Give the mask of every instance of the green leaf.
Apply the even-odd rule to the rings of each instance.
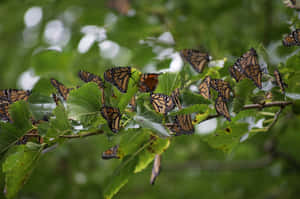
[[[135,168],[134,173],[137,173],[141,171],[147,167],[153,160],[154,159],[156,154],[160,154],[169,147],[170,143],[169,139],[163,139],[158,137],[154,137],[152,142],[149,147],[148,147],[144,150],[141,153],[138,157],[138,162]]]
[[[180,77],[179,73],[164,73],[159,76],[159,82],[157,87],[155,91],[155,93],[160,93],[168,95],[171,95],[172,91],[176,90],[174,89],[180,87]]]
[[[188,90],[183,92],[182,93],[182,98],[183,98],[185,103],[189,105],[200,104],[209,104],[212,102],[209,100],[205,99],[202,95],[194,93]]]
[[[208,105],[204,104],[196,104],[191,106],[190,106],[182,109],[178,111],[172,112],[168,115],[173,116],[183,114],[199,113],[204,113],[209,109]]]
[[[14,198],[19,191],[22,187],[27,181],[39,158],[41,154],[42,147],[39,148],[35,150],[31,149],[29,149],[24,145],[19,145],[21,146],[16,146],[15,152],[8,156],[2,166],[3,171],[5,175],[6,197],[9,199]]]
[[[9,111],[13,121],[15,121],[13,123],[9,123],[9,122],[5,123],[1,122],[0,125],[0,154],[7,150],[9,146],[13,145],[14,143],[28,131],[32,128],[32,125],[30,121],[30,114],[27,103],[23,101],[20,101],[10,105]]]
[[[239,112],[243,107],[244,106],[251,95],[255,86],[252,81],[248,79],[245,79],[236,84],[235,89],[235,94],[233,103],[234,111],[235,112]]]
[[[100,113],[101,106],[101,92],[99,88],[94,82],[90,82],[90,83],[85,84],[81,87],[70,92],[70,94],[67,101],[67,105],[69,113],[70,118],[80,121],[84,124],[89,124],[95,121]]]
[[[168,132],[162,124],[153,122],[149,119],[142,116],[136,115],[133,119],[141,126],[144,128],[150,129],[151,130],[159,136],[162,137],[168,137],[170,136]]]
[[[65,133],[69,131],[71,131],[71,126],[66,112],[64,107],[61,105],[60,105],[55,108],[54,113],[55,118],[51,118],[50,123],[50,127],[47,132],[46,134],[46,138],[53,138]]]
[[[227,127],[222,126],[221,128],[218,128],[214,134],[210,134],[206,136],[203,136],[202,139],[206,142],[212,147],[218,149],[219,149],[225,152],[231,152],[234,147],[239,144],[241,138],[244,134],[248,132],[248,124],[246,123],[231,123],[233,122],[229,123]]]

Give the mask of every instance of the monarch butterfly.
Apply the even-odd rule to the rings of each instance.
[[[175,107],[175,105],[172,98],[170,96],[158,93],[153,93],[152,92],[150,101],[154,109],[157,113],[160,113],[165,114],[170,111]]]
[[[121,92],[126,93],[128,88],[128,83],[132,73],[131,72],[131,67],[116,67],[106,70],[104,73],[104,79],[109,82],[111,83],[118,88]]]
[[[15,89],[5,89],[0,91],[0,103],[8,103],[10,104],[20,100],[27,100],[31,93],[31,91],[27,91]]]
[[[145,73],[147,74],[142,74],[140,78],[139,85],[139,91],[142,92],[153,92],[155,90],[158,83],[158,78],[160,74],[150,73]]]
[[[175,122],[170,124],[166,124],[167,127],[173,132],[175,136],[184,135],[182,134],[186,135],[193,134],[194,132],[194,127],[192,123],[191,115],[189,114],[185,114],[181,115],[176,115],[175,118]]]
[[[275,71],[274,69],[274,74],[276,82],[276,83],[280,88],[281,92],[284,93],[285,91],[285,87],[287,87],[287,83],[286,85],[282,80],[281,75],[277,69]]]
[[[228,100],[230,97],[231,88],[229,83],[223,80],[219,79],[211,79],[210,84],[210,86],[218,92],[220,96],[221,96],[226,100]]]
[[[211,94],[210,93],[210,84],[211,78],[210,76],[206,76],[203,81],[202,81],[198,87],[199,91],[199,94],[203,96],[206,99],[210,99]]]
[[[102,79],[100,79],[102,78],[98,76],[89,72],[84,71],[80,70],[82,71],[79,71],[78,76],[81,77],[79,78],[85,82],[95,82],[98,86],[100,89],[104,88],[104,83]]]
[[[239,58],[237,62],[239,63],[243,70],[244,68],[245,70],[245,67],[253,65],[258,65],[258,56],[256,50],[253,48],[250,49],[250,50],[245,53]]]
[[[121,114],[118,108],[111,107],[105,106],[104,105],[101,109],[101,115],[106,119],[108,124],[110,128],[114,133],[118,132],[120,128],[120,124]]]
[[[68,88],[66,87],[61,83],[55,79],[51,78],[51,82],[52,84],[58,91],[65,101],[66,100],[67,100],[70,91],[74,89],[72,88]]]
[[[284,46],[290,47],[291,46],[298,45],[299,47],[300,43],[300,29],[295,29],[297,30],[292,31],[289,35],[285,36],[283,40],[282,41]]]
[[[16,145],[26,144],[26,143],[30,141],[35,142],[41,144],[43,143],[43,137],[38,134],[38,130],[37,129],[33,129],[31,130],[19,139],[16,143]]]
[[[172,99],[175,105],[180,109],[182,108],[179,98],[180,94],[179,88],[176,88],[172,93]]]
[[[261,82],[262,76],[262,72],[259,65],[254,65],[246,67],[245,72],[244,70],[245,75],[253,81],[257,87],[261,89],[262,87],[262,80]]]
[[[107,150],[102,153],[102,159],[108,160],[106,159],[111,159],[116,158],[114,159],[119,159],[120,157],[118,154],[119,145],[115,145],[115,146],[110,148],[110,149]]]
[[[222,96],[220,94],[216,99],[215,103],[215,107],[216,111],[219,115],[223,115],[228,121],[231,121],[229,111],[228,113],[228,109],[225,101],[224,101]]]
[[[243,73],[242,72],[238,65],[236,64],[232,65],[234,66],[229,67],[229,71],[231,75],[236,81],[237,82],[238,82],[246,78],[247,78],[245,74]]]
[[[156,179],[160,172],[160,170],[161,156],[158,154],[156,154],[154,160],[152,171],[150,180],[150,184],[153,185],[154,185]]]
[[[206,65],[210,60],[209,55],[208,53],[200,52],[199,50],[189,49],[183,49],[185,50],[181,50],[180,53],[181,55],[184,59],[185,60],[190,63],[190,64],[198,73],[202,73]]]

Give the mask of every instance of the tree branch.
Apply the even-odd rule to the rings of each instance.
[[[85,134],[71,135],[61,135],[58,137],[63,138],[70,139],[79,138],[91,136],[96,135],[102,134],[105,132],[101,130],[97,130],[99,131],[84,133]]]

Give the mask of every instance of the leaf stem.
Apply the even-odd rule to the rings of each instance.
[[[61,135],[58,137],[63,138],[70,139],[79,138],[91,136],[96,135],[102,134],[105,132],[101,130],[97,130],[99,131],[85,133],[76,135]]]

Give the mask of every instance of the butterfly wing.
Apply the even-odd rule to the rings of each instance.
[[[170,124],[166,124],[167,128],[168,128],[173,132],[175,136],[185,135],[189,135],[194,133],[194,127],[192,123],[191,115],[189,114],[183,114],[181,115],[176,115],[175,120],[175,122]]]
[[[9,105],[9,103],[0,103],[0,119],[7,121],[11,121],[11,119],[8,111]]]
[[[115,133],[119,131],[120,127],[120,123],[121,115],[119,109],[117,108],[109,107],[105,106],[101,108],[101,112],[102,116],[106,119],[109,126],[111,130]]]
[[[229,111],[228,113],[228,109],[226,103],[223,99],[223,97],[219,95],[216,99],[215,103],[215,107],[216,111],[219,115],[223,115],[228,121],[231,121]]]
[[[204,53],[199,51],[200,50],[188,49],[183,49],[185,50],[181,50],[180,53],[184,60],[186,60],[198,73],[202,73],[205,67],[210,60],[209,57],[208,53]]]
[[[127,92],[129,80],[131,76],[131,67],[117,67],[106,70],[104,73],[104,79],[109,82],[111,83],[118,88],[121,92],[125,93]]]
[[[98,86],[100,89],[104,88],[104,84],[102,79],[100,79],[102,78],[98,76],[89,72],[83,71],[79,71],[78,75],[82,81],[83,80],[85,82],[95,82]]]
[[[244,71],[245,75],[253,81],[257,87],[261,89],[262,87],[262,72],[259,65],[251,65],[247,67],[246,67]]]
[[[206,99],[210,99],[210,84],[211,78],[210,76],[206,76],[204,80],[201,83],[198,88],[200,93],[200,95],[201,95]]]
[[[286,84],[282,81],[281,75],[279,71],[276,69],[275,71],[274,69],[274,74],[276,82],[276,83],[280,88],[281,92],[284,93],[285,91]]]
[[[220,96],[221,96],[226,100],[230,99],[230,96],[231,88],[229,83],[223,80],[219,79],[212,79],[210,82],[210,86],[218,92]]]
[[[292,34],[293,37],[296,43],[295,45],[300,45],[300,29],[297,29],[293,31]]]
[[[172,98],[167,95],[162,94],[158,93],[152,93],[151,95],[151,99],[150,101],[154,109],[157,113],[160,113],[165,114],[170,111],[175,107],[175,105]]]
[[[237,82],[238,82],[246,78],[246,75],[242,73],[239,67],[235,64],[236,65],[231,66],[229,69],[229,71],[231,75],[236,81]]]
[[[147,74],[142,74],[140,78],[139,85],[139,91],[142,92],[153,92],[155,90],[158,83],[158,80],[159,74],[151,73],[145,73]]]
[[[64,100],[68,100],[67,99],[69,95],[69,93],[72,89],[66,87],[61,83],[55,79],[52,78],[51,81],[52,84],[57,90],[63,98]]]
[[[117,145],[107,150],[102,153],[102,159],[106,159],[105,160],[116,158],[114,159],[119,159],[120,157],[118,154],[118,152],[119,146]]]

